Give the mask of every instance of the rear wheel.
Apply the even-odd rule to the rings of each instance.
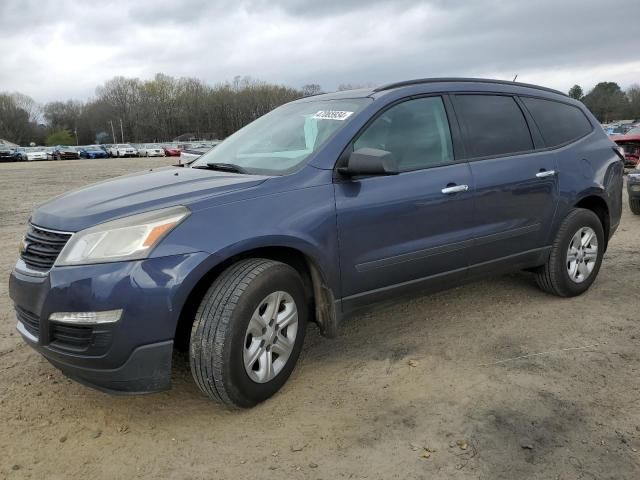
[[[640,215],[640,199],[635,199],[629,198],[629,202],[630,208],[633,214],[638,215]]]
[[[546,264],[538,269],[536,273],[536,280],[538,285],[543,291],[562,297],[570,297],[579,295],[586,291],[594,281],[600,269],[605,244],[604,231],[600,220],[596,214],[589,210],[577,208],[571,211],[562,223],[554,240],[550,254]]]
[[[301,350],[305,334],[308,309],[301,277],[296,270],[286,264],[264,259],[248,259],[237,263],[227,269],[216,279],[202,300],[192,327],[190,347],[190,359],[192,374],[199,388],[212,399],[237,407],[251,407],[275,394],[287,380],[294,368]]]

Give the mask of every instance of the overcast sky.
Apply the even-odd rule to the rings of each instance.
[[[566,90],[576,82],[587,90],[600,81],[616,81],[624,87],[640,81],[640,1],[636,0],[313,0],[125,0],[100,1],[76,0],[0,0],[0,91],[20,91],[42,102],[58,99],[85,99],[94,95],[96,86],[117,75],[150,79],[157,71],[174,76],[196,77],[213,84],[241,75],[297,87],[307,83],[318,83],[328,92],[342,83],[373,84],[426,76],[480,76],[511,80],[517,72],[519,80]]]

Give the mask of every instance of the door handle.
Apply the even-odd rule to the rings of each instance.
[[[536,177],[539,178],[544,178],[548,177],[555,176],[556,173],[555,170],[544,170],[537,173],[536,172]]]
[[[454,186],[449,186],[441,190],[442,194],[451,194],[468,191],[469,188],[468,185],[452,185]]]

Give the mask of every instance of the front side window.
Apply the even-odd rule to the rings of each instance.
[[[515,100],[511,96],[489,95],[454,95],[456,114],[465,127],[465,142],[470,153],[474,157],[483,157],[496,156],[528,151],[533,149],[533,144],[530,132],[524,116]]]
[[[561,145],[583,137],[592,131],[592,125],[582,111],[577,107],[553,101],[527,97],[520,97],[533,118],[544,140],[547,147],[553,147]]]
[[[374,148],[391,152],[397,161],[401,172],[420,169],[452,163],[454,159],[451,136],[444,104],[440,97],[429,97],[405,101],[390,108],[374,120],[372,124],[361,134],[354,144],[354,150],[365,148]]]
[[[285,104],[251,123],[229,137],[217,146],[199,158],[191,167],[203,168],[210,164],[230,164],[241,168],[248,173],[275,175],[282,175],[294,171],[314,153],[336,132],[343,127],[361,110],[373,100],[369,98],[332,100],[314,100]]]

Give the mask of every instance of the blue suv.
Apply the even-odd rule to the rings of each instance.
[[[448,78],[415,80],[367,89],[313,96],[289,103],[254,121],[186,168],[160,168],[99,183],[53,199],[34,210],[9,284],[20,331],[26,342],[72,379],[106,391],[132,393],[158,391],[169,387],[173,349],[188,351],[193,377],[205,395],[230,405],[249,408],[273,395],[289,377],[300,354],[308,322],[315,322],[324,336],[335,337],[340,319],[358,308],[407,293],[433,292],[492,274],[522,269],[530,270],[542,290],[565,298],[584,293],[596,279],[607,244],[621,218],[623,179],[622,155],[584,105],[557,91],[531,85],[490,80]]]

